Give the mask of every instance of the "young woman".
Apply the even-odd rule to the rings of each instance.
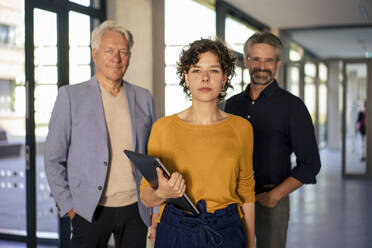
[[[191,43],[188,49],[182,51],[177,71],[181,80],[180,85],[184,88],[184,92],[192,99],[192,106],[180,113],[159,119],[153,126],[148,146],[148,155],[159,157],[169,170],[174,172],[168,180],[163,175],[160,169],[158,171],[159,187],[153,190],[143,178],[141,185],[141,198],[144,204],[150,207],[161,205],[159,223],[157,227],[155,244],[155,248],[180,247],[228,247],[240,248],[255,247],[254,238],[254,182],[252,164],[253,140],[253,131],[249,122],[243,118],[225,113],[217,107],[217,103],[225,97],[227,88],[231,86],[230,82],[235,70],[235,56],[219,41],[214,41],[207,39],[202,39]],[[177,208],[172,204],[164,203],[169,198],[176,198],[181,196],[186,192],[202,212],[197,216]]]

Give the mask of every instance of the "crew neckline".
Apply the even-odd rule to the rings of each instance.
[[[186,127],[195,128],[203,128],[216,127],[221,125],[225,125],[227,123],[232,119],[232,115],[230,114],[228,114],[228,117],[223,120],[220,121],[215,123],[205,125],[199,124],[193,124],[185,121],[181,119],[178,115],[179,114],[173,114],[171,117],[179,124]]]

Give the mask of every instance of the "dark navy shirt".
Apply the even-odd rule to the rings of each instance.
[[[276,80],[264,89],[256,100],[252,100],[248,93],[250,85],[249,84],[245,91],[234,96],[227,100],[225,107],[226,112],[244,117],[251,122],[254,132],[254,147],[253,162],[256,184],[258,186],[270,184],[279,184],[284,181],[287,177],[291,176],[304,183],[316,183],[316,177],[321,167],[317,143],[314,133],[314,129],[310,115],[306,107],[301,99],[282,89],[278,85]],[[296,156],[296,165],[291,169],[290,155],[293,151]]]

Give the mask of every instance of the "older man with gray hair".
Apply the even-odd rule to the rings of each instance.
[[[92,32],[92,57],[96,67],[95,76],[88,81],[75,85],[61,87],[51,117],[45,148],[45,167],[49,185],[61,217],[67,216],[72,220],[72,247],[105,247],[113,232],[115,240],[115,247],[133,248],[138,247],[144,248],[146,244],[147,225],[151,224],[151,209],[144,207],[139,198],[139,191],[138,187],[142,176],[131,164],[123,153],[124,149],[134,150],[145,154],[150,130],[154,121],[154,112],[152,96],[149,91],[124,81],[123,77],[128,67],[133,43],[132,35],[123,27],[112,21],[105,21]]]

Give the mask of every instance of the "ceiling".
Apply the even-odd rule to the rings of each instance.
[[[224,0],[244,12],[248,15],[268,26],[287,31],[291,38],[300,44],[312,53],[319,57],[324,59],[335,58],[359,58],[372,57],[372,0],[263,0],[259,1],[247,0]]]

